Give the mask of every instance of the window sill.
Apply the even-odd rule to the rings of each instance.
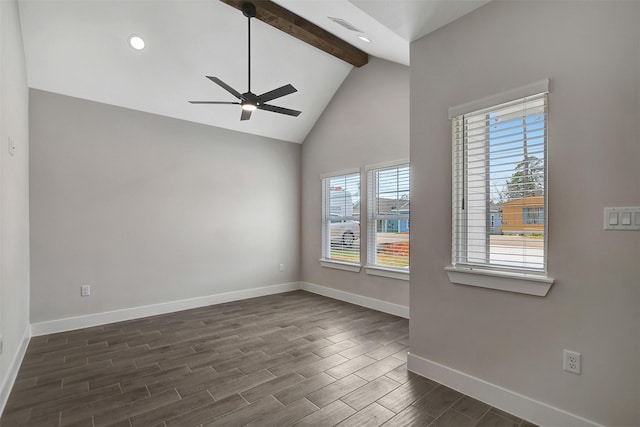
[[[410,278],[409,270],[389,268],[379,266],[371,265],[365,265],[365,269],[367,274],[402,280],[408,281]]]
[[[361,268],[361,265],[357,264],[339,261],[327,259],[320,259],[321,266],[324,267],[354,272],[360,272]]]
[[[460,284],[531,295],[540,296],[546,296],[550,288],[555,280],[543,274],[532,274],[513,272],[498,271],[458,267],[448,266],[444,268],[447,272],[450,282]]]

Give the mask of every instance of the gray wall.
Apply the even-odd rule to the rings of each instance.
[[[0,332],[3,342],[3,351],[0,355],[0,387],[4,386],[11,366],[15,362],[21,346],[29,331],[29,226],[28,171],[29,146],[28,123],[28,94],[25,65],[17,1],[0,1],[0,170],[1,175],[0,184]],[[14,156],[10,156],[7,149],[9,136],[15,142],[16,148]],[[0,388],[0,392],[9,391]],[[0,396],[0,403],[5,396]]]
[[[38,322],[173,301],[296,281],[299,273],[299,197],[300,149],[299,145],[206,126],[35,90],[30,90],[31,168],[31,322]],[[92,285],[91,297],[80,297],[80,285]],[[285,272],[278,271],[280,263],[285,264]]]
[[[396,160],[409,159],[409,67],[370,57],[370,63],[360,68],[354,68],[340,88],[303,144],[302,157],[302,247],[301,280],[307,282],[405,306],[409,305],[409,282],[367,275],[364,269],[359,273],[336,270],[320,266],[321,248],[321,175]],[[366,246],[366,234],[363,222],[362,245]],[[362,207],[366,206],[366,193],[362,191]],[[362,208],[361,217],[366,218],[365,212]]]
[[[640,206],[640,2],[512,2],[494,1],[411,45],[411,155],[414,190],[412,196],[411,353],[578,415],[608,425],[640,425],[640,261],[640,233],[603,231],[604,206]],[[557,280],[548,295],[543,298],[450,284],[443,268],[450,263],[451,237],[451,139],[447,108],[546,78],[551,78],[549,129],[549,274]],[[562,349],[582,352],[582,376],[562,371]]]

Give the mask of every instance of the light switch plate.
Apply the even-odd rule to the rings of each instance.
[[[604,230],[610,230],[635,231],[640,231],[640,207],[604,207]]]

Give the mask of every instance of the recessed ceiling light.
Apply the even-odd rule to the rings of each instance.
[[[129,43],[131,47],[137,50],[143,50],[145,46],[145,42],[140,35],[130,35],[128,39]]]
[[[364,42],[369,43],[371,42],[371,40],[364,36],[360,35],[356,37],[359,37],[357,38]]]

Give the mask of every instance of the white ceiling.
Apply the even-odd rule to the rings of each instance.
[[[195,122],[293,142],[301,143],[353,67],[256,19],[252,20],[252,91],[259,94],[290,83],[298,89],[297,93],[273,100],[270,104],[303,111],[299,117],[293,117],[260,110],[253,113],[250,121],[240,121],[240,105],[191,105],[188,100],[236,101],[234,97],[207,79],[205,75],[217,76],[241,93],[247,90],[247,19],[236,9],[216,0],[19,0],[29,87]],[[409,43],[488,2],[482,0],[274,0],[279,4],[374,56],[409,66]],[[367,44],[357,39],[357,33],[345,29],[326,17],[342,18],[361,30],[373,42]],[[140,52],[129,47],[127,40],[131,34],[140,34],[148,45]]]

